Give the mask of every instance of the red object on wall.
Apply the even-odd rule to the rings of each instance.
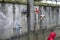
[[[55,36],[56,38],[56,33],[55,32],[51,32],[48,38],[48,40],[54,40]]]
[[[39,9],[37,7],[35,10],[36,15],[37,14],[39,13]]]

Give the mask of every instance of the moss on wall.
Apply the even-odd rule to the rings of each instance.
[[[56,5],[55,3],[55,5],[53,4],[43,3],[39,1],[41,0],[38,0],[34,2],[34,5],[46,6],[51,7],[56,7],[56,6],[60,7],[60,5]],[[19,3],[23,4],[27,4],[27,0],[14,0],[16,1],[10,0],[5,0],[4,1],[9,3],[9,2],[14,3],[18,3],[21,4]],[[1,1],[3,0],[0,0]]]

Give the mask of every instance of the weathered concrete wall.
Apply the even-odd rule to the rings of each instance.
[[[25,5],[16,5],[16,17],[15,22],[17,23],[21,23],[19,24],[21,28],[22,27],[20,30],[20,34],[27,32],[27,15],[25,13],[25,15],[22,13],[23,9],[27,10],[27,6]]]
[[[49,28],[55,25],[59,25],[60,23],[59,19],[60,20],[59,16],[60,18],[59,14],[60,16],[60,9],[57,10],[57,8],[47,7],[45,8],[42,9],[44,10],[41,10],[45,16],[45,18],[46,19],[42,20],[44,24],[41,24],[48,27]]]
[[[25,16],[22,12],[24,8],[25,9],[27,10],[27,6],[25,5],[20,5],[16,4],[15,7],[15,21],[13,20],[13,16],[14,18],[13,13],[13,4],[3,4],[5,5],[0,4],[0,16],[1,14],[0,21],[0,38],[5,39],[6,38],[10,38],[10,37],[15,35],[18,34],[22,34],[26,32],[27,32],[27,18],[25,13]],[[13,26],[13,22],[15,22],[15,25],[16,26]],[[23,27],[21,29],[18,27]],[[17,26],[18,25],[20,26]],[[13,29],[14,28],[16,29]],[[16,30],[17,29],[19,30]],[[18,31],[18,32],[17,33],[17,31]]]
[[[26,14],[25,15],[22,12],[24,8],[25,10],[27,10],[27,6],[26,5],[19,5],[19,4],[15,4],[15,26],[13,27],[13,22],[14,20],[13,20],[13,17],[14,17],[13,15],[13,4],[4,4],[3,6],[0,2],[0,38],[4,39],[3,38],[10,38],[12,36],[16,35],[16,34],[23,34],[24,33],[27,32],[27,17]],[[55,8],[52,10],[52,8],[50,7],[43,8],[43,10],[41,10],[39,14],[42,12],[45,15],[45,19],[43,20],[43,24],[42,25],[47,26],[47,28],[50,28],[52,26],[60,24],[60,8],[58,9],[59,10],[59,12],[56,11],[56,8]],[[36,19],[38,17],[38,21],[35,22],[39,22],[40,19],[38,16],[40,16],[40,15],[36,16]],[[16,28],[17,29],[18,27],[23,27],[18,29],[18,31],[13,29],[13,28]],[[30,27],[32,31],[34,27]],[[34,7],[35,8],[38,7],[39,8],[38,6]],[[41,27],[38,25],[39,27],[38,28]],[[40,9],[42,8],[40,7]],[[19,25],[19,26],[16,25]],[[33,17],[33,16],[32,16]],[[33,19],[33,18],[32,18]]]
[[[0,4],[0,16],[1,14],[0,21],[0,29],[1,27],[0,32],[0,38],[4,38],[8,36],[8,37],[13,35],[10,33],[13,33],[12,29],[13,27],[13,14],[12,16],[13,13],[11,9],[12,9],[12,4],[7,5],[9,4],[2,5],[4,4]],[[1,19],[2,19],[2,20],[1,21]]]

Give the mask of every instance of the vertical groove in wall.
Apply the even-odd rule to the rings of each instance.
[[[54,15],[53,11],[54,13],[54,8],[51,7],[52,17],[52,21],[54,25]]]
[[[56,25],[58,25],[58,21],[59,13],[59,9],[57,7],[56,12]]]
[[[13,6],[13,34],[16,35],[15,32],[15,4],[11,5]]]
[[[49,14],[48,12],[49,16],[49,26],[51,22],[50,21],[50,6],[49,9]]]

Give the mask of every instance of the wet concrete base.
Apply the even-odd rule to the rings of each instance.
[[[48,35],[46,34],[50,34],[45,32],[46,33],[42,33],[42,31],[39,31],[37,32],[33,33],[35,32],[30,32],[28,36],[28,34],[21,35],[12,37],[9,39],[0,39],[2,40],[44,40],[42,39],[46,40]],[[28,38],[29,35],[29,39]],[[43,36],[43,34],[44,34],[44,35]]]

